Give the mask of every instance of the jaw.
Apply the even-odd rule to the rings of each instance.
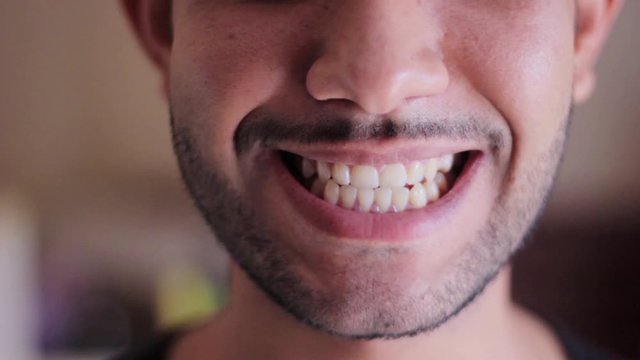
[[[300,320],[326,332],[348,337],[395,336],[431,329],[455,314],[477,295],[498,271],[516,247],[534,214],[540,189],[546,191],[546,184],[525,184],[528,174],[524,174],[509,188],[498,188],[507,177],[505,159],[497,160],[489,149],[467,146],[449,152],[470,154],[448,193],[432,206],[400,212],[376,213],[357,211],[334,205],[312,194],[294,175],[282,158],[282,151],[301,154],[300,149],[256,149],[239,161],[243,182],[234,185],[207,166],[198,156],[181,156],[180,163],[190,188],[204,215],[233,258],[265,293],[283,308]],[[513,201],[514,195],[532,197],[532,201]],[[433,150],[427,157],[443,155]],[[518,208],[525,203],[526,209]]]
[[[255,173],[248,177],[256,180],[251,197],[264,226],[263,237],[271,239],[269,246],[274,248],[263,260],[269,264],[261,268],[279,267],[274,276],[280,279],[287,273],[289,290],[275,289],[270,280],[256,281],[278,302],[295,314],[322,329],[351,336],[401,336],[405,333],[433,327],[453,311],[444,309],[445,305],[435,298],[451,297],[441,292],[447,287],[453,263],[462,256],[469,242],[477,237],[477,229],[483,226],[491,206],[494,201],[490,186],[493,182],[491,160],[481,151],[473,152],[460,166],[459,173],[450,191],[441,199],[426,207],[399,212],[379,213],[358,211],[332,204],[310,192],[287,167],[279,151],[266,151],[254,158]],[[465,280],[470,288],[462,293],[477,293],[476,282]],[[458,293],[451,300],[456,303],[465,303]],[[296,299],[282,298],[283,294],[297,294]],[[254,280],[265,274],[254,274]],[[385,322],[387,327],[378,327]]]

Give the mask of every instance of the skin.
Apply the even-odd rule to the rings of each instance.
[[[231,303],[210,322],[186,335],[173,351],[174,359],[316,359],[364,359],[487,358],[563,358],[563,352],[552,333],[541,322],[509,301],[509,261],[544,205],[561,157],[572,106],[588,98],[595,85],[593,67],[622,0],[464,0],[402,1],[397,0],[279,1],[176,0],[122,0],[144,48],[161,70],[171,109],[175,149],[186,182],[204,217],[232,256]],[[367,242],[338,236],[312,225],[300,212],[298,206],[279,180],[275,167],[269,160],[274,150],[330,149],[347,153],[364,150],[370,160],[401,153],[409,146],[423,146],[434,153],[454,148],[481,152],[482,160],[460,205],[440,222],[424,218],[429,227],[406,241],[391,242],[376,238],[372,225],[362,225],[361,233],[371,235]],[[333,138],[312,137],[322,126],[330,128]],[[444,131],[402,131],[437,126]]]

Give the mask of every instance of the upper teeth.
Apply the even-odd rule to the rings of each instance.
[[[302,160],[302,175],[309,180],[315,178],[310,189],[314,194],[335,205],[339,205],[345,208],[376,212],[403,211],[410,208],[421,208],[438,199],[442,194],[448,190],[448,186],[445,174],[452,170],[455,159],[453,153],[436,158],[413,162],[407,165],[400,163],[384,165],[379,168],[367,165],[350,165],[311,160],[306,158]]]

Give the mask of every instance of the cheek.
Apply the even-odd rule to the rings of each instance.
[[[483,97],[487,98],[508,122],[514,138],[515,151],[532,150],[541,151],[551,145],[557,132],[563,124],[571,104],[573,69],[573,13],[567,2],[531,0],[526,5],[505,7],[498,5],[488,11],[478,11],[473,15],[465,14],[467,21],[456,20],[458,24],[465,24],[451,33],[456,47],[450,50],[461,73]]]
[[[290,81],[291,75],[292,59],[298,59],[293,54],[298,50],[302,41],[290,22],[288,14],[277,14],[253,13],[246,11],[239,12],[223,8],[210,9],[200,9],[200,15],[188,14],[181,16],[190,21],[177,22],[171,62],[171,82],[172,110],[178,120],[197,130],[200,144],[206,144],[207,148],[203,150],[208,162],[212,162],[237,175],[233,139],[234,133],[241,120],[250,112],[269,101],[283,86],[284,81]]]
[[[248,113],[269,102],[282,88],[291,85],[284,82],[295,80],[292,76],[298,67],[295,62],[301,59],[300,53],[307,51],[313,34],[302,30],[312,28],[310,20],[314,10],[308,6],[276,8],[272,7],[263,8],[250,4],[223,4],[212,1],[207,2],[195,1],[188,6],[183,5],[175,11],[174,24],[174,40],[171,62],[171,97],[174,115],[182,122],[197,130],[201,143],[207,146],[205,155],[219,166],[237,166],[233,145],[233,135],[238,125]],[[299,83],[304,84],[304,73],[302,79]]]

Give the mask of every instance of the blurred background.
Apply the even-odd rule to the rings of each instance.
[[[115,1],[3,0],[0,4],[0,320],[0,359],[98,359],[118,349],[144,341],[154,330],[200,318],[216,309],[225,300],[226,258],[193,208],[180,179],[171,150],[166,109],[159,80],[132,37]],[[635,158],[640,151],[640,34],[635,22],[640,14],[640,1],[630,0],[598,67],[599,87],[593,101],[578,109],[566,157],[552,200],[527,250],[517,256],[514,274],[514,296],[520,303],[584,336],[629,357],[640,357],[640,162]]]

